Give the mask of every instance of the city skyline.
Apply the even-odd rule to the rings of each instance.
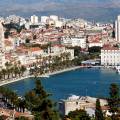
[[[62,17],[71,18],[77,18],[79,17],[84,18],[90,20],[95,20],[106,21],[115,20],[116,17],[119,13],[120,15],[120,2],[116,0],[100,0],[102,1],[94,0],[75,0],[70,2],[67,0],[43,0],[45,1],[39,0],[20,0],[4,0],[0,1],[0,15],[3,16],[7,16],[11,14],[14,14],[22,16],[27,17],[31,16],[32,14],[41,15],[48,15],[53,14],[58,15]]]

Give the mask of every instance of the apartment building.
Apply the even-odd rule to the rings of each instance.
[[[103,48],[101,51],[101,65],[105,65],[105,66],[109,65],[113,66],[120,65],[120,49],[116,47],[108,46],[104,47]]]

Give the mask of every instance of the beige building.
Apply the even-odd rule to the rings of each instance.
[[[96,98],[90,97],[89,96],[83,97],[82,95],[82,97],[74,95],[71,96],[67,98],[69,99],[65,100],[61,100],[61,102],[59,104],[59,109],[63,116],[64,115],[69,115],[67,114],[71,111],[74,111],[78,109],[79,110],[80,109],[84,109],[84,110],[88,108],[95,108],[96,102]],[[107,101],[102,99],[100,99],[101,106],[103,106],[107,104]]]
[[[86,38],[84,37],[66,37],[68,38],[63,38],[63,44],[67,46],[72,46],[73,47],[78,46],[82,48],[86,48]]]

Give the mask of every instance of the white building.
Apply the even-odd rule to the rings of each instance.
[[[69,115],[67,114],[71,111],[74,111],[78,109],[78,110],[82,109],[86,110],[88,108],[95,108],[96,102],[96,98],[90,97],[89,96],[83,97],[82,95],[82,97],[74,95],[73,95],[66,100],[61,100],[60,104],[59,102],[59,107],[60,111],[62,114],[63,115]],[[103,106],[107,105],[107,101],[103,99],[100,99],[100,103],[102,107]]]
[[[61,21],[55,21],[55,27],[62,27],[63,26],[63,22]]]
[[[70,53],[69,59],[72,60],[74,59],[74,49],[66,49],[64,46],[60,45],[53,45],[55,46],[51,47],[51,53],[48,55],[55,56],[60,56],[62,52],[63,53]]]
[[[78,46],[84,49],[85,47],[86,49],[86,38],[76,37],[72,38],[74,37],[71,38],[69,37],[67,38],[63,38],[63,43],[64,45],[68,45],[73,47]]]
[[[21,18],[20,16],[13,15],[9,15],[11,16],[8,16],[5,20],[6,23],[10,23],[11,22],[15,23],[19,23],[19,22]]]
[[[106,47],[102,49],[101,52],[101,65],[112,65],[113,66],[120,65],[120,49],[115,47]]]
[[[89,42],[88,45],[89,49],[91,47],[97,46],[95,47],[103,47],[103,45],[102,41],[95,41],[97,42],[92,41],[94,42]]]
[[[47,16],[41,16],[41,21],[42,23],[46,23],[47,22],[47,18],[48,19],[50,18]]]
[[[34,15],[32,16],[31,17],[31,23],[33,24],[37,24],[38,22],[38,16]]]
[[[4,36],[4,32],[2,23],[0,23],[0,67],[4,67],[5,61],[5,49]]]
[[[115,31],[116,35],[115,33],[116,41],[120,41],[120,14],[117,18],[117,20],[115,22]]]
[[[58,21],[58,16],[54,15],[50,15],[50,19],[55,20],[53,21]]]

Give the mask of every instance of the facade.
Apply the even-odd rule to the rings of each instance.
[[[37,24],[38,22],[38,16],[34,15],[32,16],[31,17],[31,23],[33,24]]]
[[[120,41],[120,14],[117,18],[117,20],[115,22],[115,30],[116,36],[115,34],[116,40],[116,41]]]
[[[68,45],[73,47],[78,46],[82,48],[86,48],[86,38],[76,37],[72,38],[63,38],[63,43],[64,45]]]
[[[41,16],[41,21],[42,23],[46,23],[47,22],[47,18],[48,19],[50,18],[47,16]]]
[[[63,26],[63,22],[59,21],[55,21],[55,27],[62,27]]]
[[[120,49],[115,47],[106,47],[102,49],[101,52],[101,65],[107,65],[105,66],[109,65],[113,66],[120,65]]]
[[[82,95],[82,97],[74,95],[73,95],[66,100],[61,100],[61,102],[59,104],[59,109],[62,115],[69,115],[67,114],[71,111],[74,111],[78,109],[79,110],[80,109],[84,109],[85,110],[89,108],[95,108],[96,102],[96,98],[90,97],[88,96],[84,97]],[[100,99],[101,106],[103,106],[107,104],[107,101],[102,99]]]
[[[4,67],[5,59],[5,49],[4,36],[4,32],[2,23],[0,23],[0,68]]]
[[[103,43],[101,42],[89,42],[88,45],[89,49],[91,47],[97,46],[95,47],[103,47]]]
[[[58,21],[58,16],[54,15],[50,15],[50,19],[55,20],[53,21]]]

